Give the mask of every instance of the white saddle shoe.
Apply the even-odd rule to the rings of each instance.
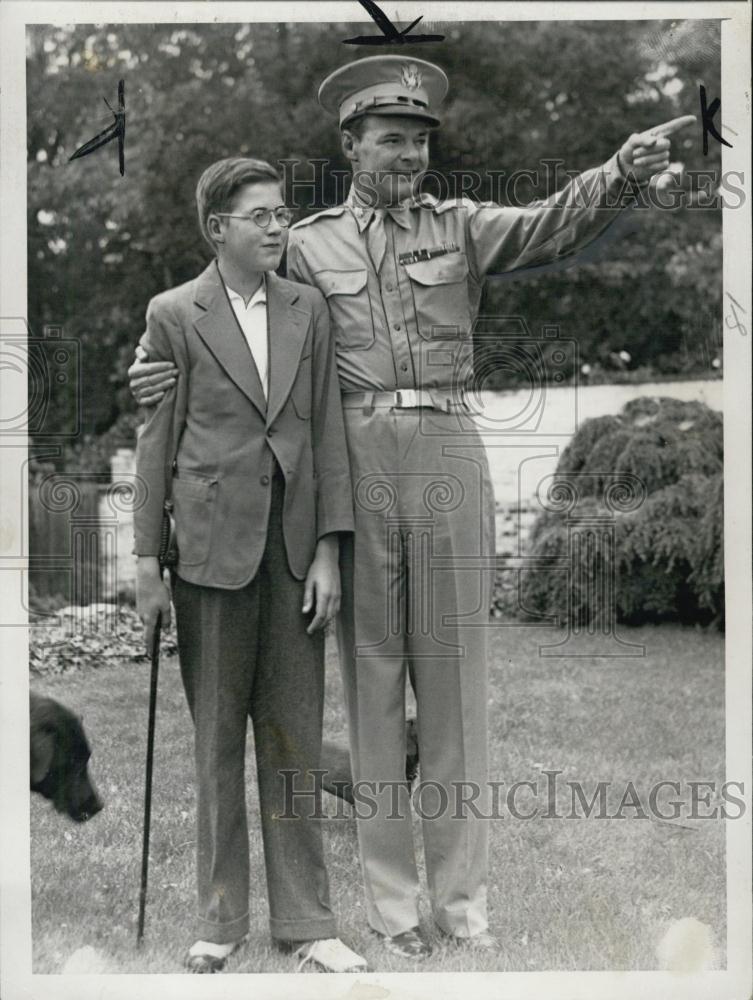
[[[338,938],[320,939],[306,942],[293,953],[300,960],[295,971],[300,973],[308,964],[312,964],[329,973],[359,972],[365,972],[368,968],[366,960],[349,948]]]

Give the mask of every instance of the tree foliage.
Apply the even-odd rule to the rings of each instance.
[[[189,24],[31,26],[27,32],[29,321],[35,336],[51,323],[80,341],[83,370],[80,386],[86,441],[111,427],[133,408],[125,387],[125,372],[141,329],[147,300],[158,291],[192,277],[208,259],[195,222],[194,187],[201,170],[221,156],[249,154],[287,163],[288,192],[304,215],[334,201],[347,166],[339,151],[337,129],[316,104],[317,85],[333,68],[355,56],[340,43],[353,32],[353,24]],[[437,59],[448,72],[451,88],[442,129],[432,138],[432,166],[446,177],[458,170],[478,172],[483,179],[477,197],[495,196],[494,179],[524,169],[539,173],[516,190],[521,199],[547,195],[559,182],[541,159],[560,159],[568,169],[582,169],[606,160],[629,134],[686,112],[698,113],[698,82],[713,96],[719,93],[719,22],[613,22],[583,21],[438,24],[447,37],[440,47],[401,47],[401,54]],[[608,368],[615,353],[627,348],[633,365],[660,373],[708,373],[720,342],[721,259],[718,209],[628,212],[620,240],[600,245],[595,257],[568,267],[490,281],[483,306],[487,314],[523,316],[531,329],[553,324],[579,343],[580,361]],[[112,120],[101,98],[114,102],[119,78],[125,80],[127,112],[126,177],[119,176],[115,145],[69,164],[72,152]],[[679,154],[689,168],[720,169],[716,143],[704,159],[698,129],[681,135]],[[313,184],[292,190],[293,179]]]
[[[721,415],[700,403],[645,397],[627,403],[619,415],[586,421],[558,462],[554,490],[575,488],[579,497],[571,511],[546,511],[535,521],[530,538],[532,558],[565,562],[572,558],[573,531],[595,516],[614,520],[614,542],[610,545],[602,534],[591,552],[578,550],[579,563],[570,571],[531,570],[523,575],[521,586],[522,605],[530,611],[559,616],[580,624],[590,622],[603,610],[594,599],[594,577],[614,574],[617,618],[630,623],[671,619],[687,622],[721,622],[724,608],[723,518],[723,439]],[[642,482],[645,493],[644,501],[617,511],[607,505],[608,487],[624,474]]]

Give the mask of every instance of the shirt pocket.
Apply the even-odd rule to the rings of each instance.
[[[179,557],[179,562],[186,566],[200,565],[206,561],[209,554],[216,497],[217,479],[191,474],[187,476],[182,474],[172,479],[172,496],[176,529],[176,538]]]
[[[465,338],[470,333],[471,317],[468,289],[468,263],[465,253],[455,253],[403,265],[410,279],[418,330],[422,338],[429,341]]]
[[[368,292],[367,269],[339,270],[329,269],[316,272],[313,276],[315,283],[327,300],[332,328],[338,349],[343,350],[366,350],[374,344],[375,334],[371,302]]]

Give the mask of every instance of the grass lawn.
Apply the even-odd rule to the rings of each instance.
[[[538,644],[552,642],[552,632],[520,627],[495,629],[492,634],[490,708],[491,779],[504,782],[499,818],[490,821],[489,927],[501,943],[499,953],[470,955],[434,939],[436,951],[421,971],[646,970],[657,968],[656,945],[672,921],[691,916],[711,927],[719,969],[725,965],[725,854],[723,821],[689,818],[688,781],[724,782],[724,640],[719,634],[668,625],[622,630],[623,637],[647,646],[644,659],[539,658]],[[174,657],[161,663],[146,945],[140,953],[135,947],[139,879],[149,664],[131,663],[34,681],[35,689],[60,699],[82,714],[94,752],[92,770],[107,808],[86,825],[75,826],[35,795],[30,804],[34,973],[58,973],[69,956],[84,945],[94,946],[114,973],[177,973],[190,938],[194,903],[194,805],[191,725]],[[636,818],[637,809],[624,808],[624,819],[515,819],[505,807],[506,790],[514,781],[537,781],[541,813],[548,806],[543,770],[561,770],[556,812],[570,814],[571,794],[564,781],[579,781],[590,799],[599,781],[612,781],[607,813],[615,813],[627,782],[632,781],[646,811],[651,784],[663,779],[682,783],[681,794],[660,796],[663,811],[674,796],[688,805],[678,822]],[[412,971],[412,964],[382,953],[364,917],[354,820],[336,817],[339,803],[325,795],[332,817],[324,821],[333,901],[345,939],[379,971]],[[227,965],[230,972],[292,972],[294,961],[270,948],[257,795],[249,741],[248,793],[252,869],[251,940]],[[345,734],[337,656],[329,649],[325,732],[331,737]],[[516,799],[519,811],[528,813],[537,803],[524,788]],[[427,931],[433,933],[425,896],[421,907]]]

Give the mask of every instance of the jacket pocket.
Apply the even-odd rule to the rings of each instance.
[[[471,315],[468,291],[468,263],[465,253],[452,253],[431,259],[403,265],[410,280],[419,334],[426,340],[458,340],[470,335]]]
[[[327,300],[333,332],[338,348],[342,350],[366,350],[374,344],[375,332],[370,298],[368,293],[366,269],[342,270],[329,269],[317,272],[312,276],[318,287]]]
[[[200,565],[206,561],[209,555],[213,522],[213,515],[216,503],[217,480],[192,474],[187,476],[174,477],[172,483],[172,493],[179,563],[188,566]]]

